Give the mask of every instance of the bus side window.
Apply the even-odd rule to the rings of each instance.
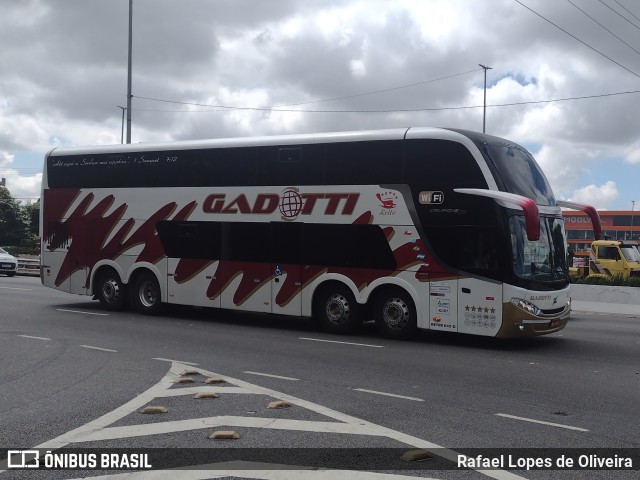
[[[308,145],[272,146],[256,147],[257,169],[257,181],[258,185],[285,187],[289,186],[322,184],[322,177],[324,153],[324,145],[312,144]]]
[[[201,222],[159,221],[156,225],[156,229],[160,240],[166,255],[170,258],[183,258],[206,259],[216,260],[220,258],[220,222]]]
[[[239,222],[222,222],[222,240],[221,244],[222,248],[221,260],[244,262],[260,262],[265,263],[269,261],[269,253],[270,223],[249,222],[245,223]]]
[[[373,141],[369,142],[338,142],[326,145],[325,174],[325,184],[362,185],[378,185],[383,182],[387,184],[399,184],[402,180],[403,143],[399,141]]]
[[[197,165],[197,169],[193,170],[198,173],[193,179],[193,186],[205,186],[209,185],[222,186],[252,186],[257,185],[256,180],[256,148],[252,147],[235,147],[233,148],[217,148],[198,151],[197,160],[193,162]]]
[[[382,229],[376,225],[346,225],[324,224],[303,224],[302,245],[303,264],[336,267],[371,268],[390,270],[396,269],[396,260]]]

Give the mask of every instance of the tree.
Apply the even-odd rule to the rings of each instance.
[[[0,245],[18,245],[24,232],[24,223],[22,219],[22,211],[20,205],[11,195],[8,189],[4,186],[0,186]]]
[[[12,197],[9,191],[6,187],[0,186],[0,246],[10,246],[17,247],[14,253],[38,253],[39,223],[39,216],[40,202],[31,203],[22,205]]]

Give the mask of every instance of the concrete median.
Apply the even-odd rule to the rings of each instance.
[[[572,309],[576,311],[581,311],[601,313],[640,315],[640,288],[633,287],[593,285],[572,284],[571,289]]]

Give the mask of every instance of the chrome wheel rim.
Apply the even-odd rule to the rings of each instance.
[[[342,324],[349,319],[350,309],[349,302],[346,297],[340,294],[333,294],[328,299],[325,306],[325,311],[327,319],[333,324],[338,325]]]
[[[400,298],[393,298],[386,301],[383,308],[382,317],[384,322],[391,330],[401,330],[406,327],[410,319],[410,315],[411,313],[408,305]]]
[[[139,292],[139,300],[142,305],[147,308],[153,307],[157,303],[158,297],[158,293],[156,288],[154,282],[147,280],[140,285]]]
[[[101,292],[102,292],[103,299],[109,303],[114,303],[118,300],[120,293],[120,287],[117,281],[110,279],[102,284]]]

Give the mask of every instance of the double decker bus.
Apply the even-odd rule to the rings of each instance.
[[[462,130],[430,128],[405,128],[387,130],[259,137],[166,143],[54,149],[45,156],[41,202],[42,282],[45,286],[98,299],[106,309],[119,310],[130,307],[144,314],[158,314],[166,303],[317,318],[332,333],[352,333],[363,321],[374,320],[381,334],[394,338],[409,338],[422,329],[501,337],[520,337],[553,333],[565,327],[570,313],[569,277],[561,206],[583,210],[592,218],[596,238],[600,236],[600,223],[594,208],[556,200],[545,176],[527,150],[505,139]]]

